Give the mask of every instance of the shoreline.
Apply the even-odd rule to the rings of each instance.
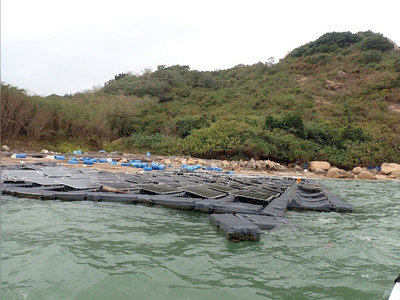
[[[25,151],[26,158],[11,158],[12,154],[19,152],[1,151],[1,165],[11,165],[37,163],[53,162],[61,166],[73,168],[88,168],[118,173],[122,172],[131,173],[143,172],[143,168],[135,168],[131,166],[121,166],[121,162],[127,162],[132,159],[139,159],[145,163],[149,163],[153,162],[165,164],[166,166],[173,165],[173,167],[167,167],[166,170],[179,170],[183,164],[192,165],[221,167],[223,172],[232,171],[238,175],[256,175],[286,177],[296,177],[312,179],[350,179],[363,180],[367,179],[399,181],[400,178],[390,178],[389,175],[380,174],[377,172],[371,173],[375,178],[340,177],[328,177],[326,173],[317,172],[317,173],[302,169],[298,166],[294,167],[289,167],[270,161],[261,161],[251,160],[246,162],[242,161],[232,161],[212,159],[204,159],[182,156],[162,156],[152,155],[150,156],[138,154],[124,153],[125,154],[91,152],[80,154],[64,154],[48,152],[49,153],[43,153],[32,151]],[[76,164],[69,164],[68,161],[72,157],[80,158],[85,157],[108,158],[119,163],[116,166],[109,163],[96,163],[92,165]],[[64,155],[66,160],[50,159],[53,155]],[[340,170],[336,168],[330,168],[334,169]]]

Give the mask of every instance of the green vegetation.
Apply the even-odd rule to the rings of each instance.
[[[276,64],[270,61],[247,66],[239,65],[230,69],[210,72],[193,71],[187,66],[159,66],[155,72],[147,71],[143,75],[119,74],[105,84],[101,90],[62,96],[53,95],[47,97],[29,96],[22,90],[3,83],[1,92],[2,124],[1,131],[3,143],[22,143],[31,147],[42,147],[70,151],[74,148],[136,151],[170,155],[189,155],[207,158],[227,158],[236,159],[247,158],[270,159],[287,163],[315,160],[326,160],[340,167],[351,167],[355,165],[378,165],[385,161],[400,162],[400,114],[388,107],[400,104],[400,53],[393,50],[393,44],[381,35],[370,32],[345,33],[327,33],[315,41],[295,49],[283,60]]]

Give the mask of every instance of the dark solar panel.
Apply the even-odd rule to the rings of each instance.
[[[93,181],[101,185],[105,185],[110,187],[122,190],[127,189],[137,189],[137,187],[135,184],[128,182],[120,180],[113,181],[98,179],[94,179]]]
[[[55,168],[51,167],[53,168],[43,168],[42,170],[43,174],[49,177],[69,177],[70,175],[70,173],[60,168]]]
[[[205,187],[210,188],[214,190],[225,192],[227,192],[232,191],[237,189],[228,185],[219,184],[215,183],[207,183],[209,184],[204,184]]]
[[[183,190],[191,194],[202,197],[203,198],[209,199],[218,198],[225,196],[226,196],[226,193],[224,192],[211,189],[204,186],[200,186],[199,185],[195,186],[192,186],[183,188]]]
[[[87,189],[98,188],[102,185],[101,184],[93,182],[92,180],[88,179],[71,179],[61,178],[56,180],[58,183],[77,190],[82,189]]]
[[[10,177],[14,180],[25,180],[31,178],[35,178],[42,175],[41,174],[41,173],[36,171],[30,170],[6,170],[8,171],[4,171],[3,175],[4,174]]]
[[[130,176],[124,176],[124,180],[130,182],[142,184],[143,183],[150,183],[154,182],[153,180],[148,178],[149,177],[137,176],[132,175]]]
[[[59,184],[56,180],[55,178],[41,177],[37,177],[35,178],[29,178],[28,182],[29,181],[35,184],[43,186],[50,186]]]
[[[239,190],[228,192],[231,194],[236,196],[237,197],[247,199],[260,201],[264,202],[268,202],[272,200],[277,194],[278,193],[266,190],[252,189],[249,189],[245,190]]]
[[[165,185],[166,184],[139,184],[135,186],[142,190],[157,194],[169,194],[176,193],[178,192],[177,188]]]

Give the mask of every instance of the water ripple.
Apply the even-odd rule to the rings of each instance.
[[[378,182],[336,181],[323,181],[328,187],[354,206],[355,212],[351,214],[305,212],[289,211],[286,217],[301,226],[281,228],[265,232],[259,243],[231,243],[218,233],[210,224],[208,215],[189,211],[178,211],[155,206],[127,205],[108,203],[46,201],[2,197],[1,217],[2,299],[205,299],[387,299],[395,276],[400,272],[398,263],[400,244],[398,229],[400,218],[400,184],[396,182]]]

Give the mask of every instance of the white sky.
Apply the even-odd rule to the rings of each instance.
[[[47,95],[54,93],[61,95],[90,89],[103,84],[117,74],[128,72],[139,73],[146,68],[156,69],[158,65],[189,65],[192,70],[214,70],[231,68],[238,64],[250,64],[267,61],[273,55],[277,61],[295,48],[316,39],[325,33],[335,31],[349,31],[354,32],[370,30],[378,32],[400,44],[400,0],[363,1],[341,0],[330,1],[318,0],[281,0],[273,1],[263,0],[231,1],[219,0],[186,1],[170,0],[31,0],[1,0],[1,81],[26,89],[32,94]]]

